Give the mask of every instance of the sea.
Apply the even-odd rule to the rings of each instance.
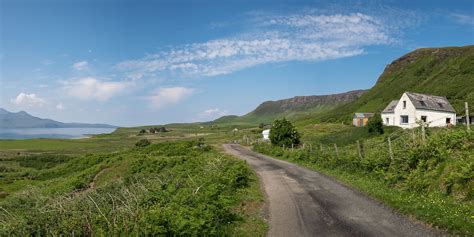
[[[0,128],[0,139],[22,139],[45,138],[64,138],[73,139],[86,138],[92,135],[100,134],[109,133],[113,132],[116,128],[24,128],[20,129],[18,128],[14,129],[4,128]]]

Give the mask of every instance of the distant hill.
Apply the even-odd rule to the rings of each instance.
[[[49,119],[44,119],[33,116],[24,111],[21,111],[16,113],[10,112],[0,107],[0,128],[115,128],[116,126],[105,124],[97,124],[75,123],[64,123],[56,121]]]
[[[222,117],[214,121],[216,123],[242,122],[249,123],[270,123],[275,119],[285,117],[291,119],[309,117],[314,114],[329,110],[337,106],[351,102],[356,100],[366,92],[366,90],[356,90],[338,94],[326,95],[302,96],[297,96],[292,98],[273,101],[267,101],[262,103],[254,110],[246,115],[240,116],[231,115]]]
[[[373,87],[356,100],[354,101],[320,113],[311,118],[312,122],[340,120],[345,121],[350,120],[354,112],[381,112],[388,104],[392,100],[399,99],[403,92],[408,91],[443,96],[447,97],[450,102],[458,113],[464,113],[464,102],[468,101],[472,108],[474,108],[474,46],[465,46],[461,47],[431,48],[418,49],[403,56],[397,59],[387,66]]]

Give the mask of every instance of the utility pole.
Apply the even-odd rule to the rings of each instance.
[[[469,115],[468,102],[465,102],[466,119],[467,130],[470,131],[470,119]]]

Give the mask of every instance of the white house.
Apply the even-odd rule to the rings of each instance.
[[[267,129],[262,131],[263,139],[264,141],[268,141],[269,139],[270,129]]]
[[[419,126],[418,122],[423,121],[431,127],[443,127],[450,124],[455,125],[456,123],[456,112],[449,102],[445,97],[406,92],[401,96],[400,100],[395,100],[389,103],[389,104],[383,111],[381,115],[384,125],[396,126],[404,128],[411,128]]]

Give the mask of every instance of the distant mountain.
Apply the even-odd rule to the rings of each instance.
[[[313,122],[340,120],[345,121],[350,120],[354,112],[381,112],[392,100],[399,99],[403,92],[407,91],[441,96],[445,96],[453,106],[458,113],[464,113],[464,101],[469,102],[471,108],[474,107],[474,46],[438,48],[425,48],[415,50],[397,59],[387,66],[373,87],[356,100],[321,113],[312,118]]]
[[[273,101],[267,101],[262,103],[254,110],[246,115],[240,116],[231,115],[222,117],[214,121],[217,123],[238,122],[255,123],[269,123],[276,119],[285,117],[291,119],[309,117],[314,114],[329,110],[336,107],[356,100],[364,94],[367,90],[356,90],[337,94],[325,95],[303,96],[297,96],[292,98]]]
[[[0,128],[115,128],[116,126],[105,124],[98,124],[76,123],[64,123],[56,121],[49,119],[44,119],[33,116],[24,111],[21,111],[16,113],[10,112],[0,107]]]

